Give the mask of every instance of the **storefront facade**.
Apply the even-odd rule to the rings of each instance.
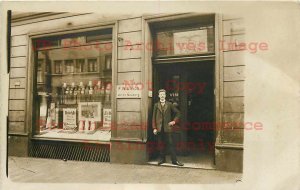
[[[210,152],[216,169],[241,172],[243,167],[243,150],[244,86],[245,78],[242,45],[245,33],[243,19],[237,16],[214,14],[184,14],[138,15],[132,16],[124,15],[107,17],[95,14],[45,13],[13,14],[11,33],[11,57],[9,103],[9,124],[8,128],[9,144],[9,155],[121,163],[145,164],[156,156],[155,149],[155,137],[152,132],[151,124],[153,103],[157,101],[157,90],[164,87],[168,92],[168,100],[177,104],[182,114],[181,125],[177,131],[178,153],[184,156],[195,154],[199,151],[200,141],[206,152]]]

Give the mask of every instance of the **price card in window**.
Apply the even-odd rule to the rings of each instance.
[[[111,126],[111,122],[112,110],[110,109],[103,109],[103,127],[108,128],[112,127]]]
[[[63,129],[66,130],[75,130],[77,128],[76,121],[76,108],[64,108],[63,111]]]

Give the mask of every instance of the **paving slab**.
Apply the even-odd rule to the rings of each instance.
[[[67,161],[52,159],[35,158],[25,157],[9,157],[8,167],[9,171],[9,179],[14,182],[46,183],[111,183],[115,184],[134,183],[144,183],[167,184],[186,184],[184,183],[206,184],[235,183],[241,180],[243,174],[213,170],[177,167],[167,167],[147,164],[145,165],[122,164],[94,162],[72,161]]]

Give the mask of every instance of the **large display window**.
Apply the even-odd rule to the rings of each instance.
[[[34,128],[33,132],[35,137],[56,138],[86,140],[94,140],[109,141],[111,136],[111,101],[112,79],[112,51],[113,47],[112,40],[112,29],[103,29],[94,31],[39,38],[33,40],[35,60],[34,61],[35,66],[34,95]]]

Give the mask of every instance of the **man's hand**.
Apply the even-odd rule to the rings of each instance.
[[[157,129],[154,129],[153,131],[154,135],[157,135]]]
[[[170,126],[171,126],[175,125],[175,121],[172,121],[167,124]]]

